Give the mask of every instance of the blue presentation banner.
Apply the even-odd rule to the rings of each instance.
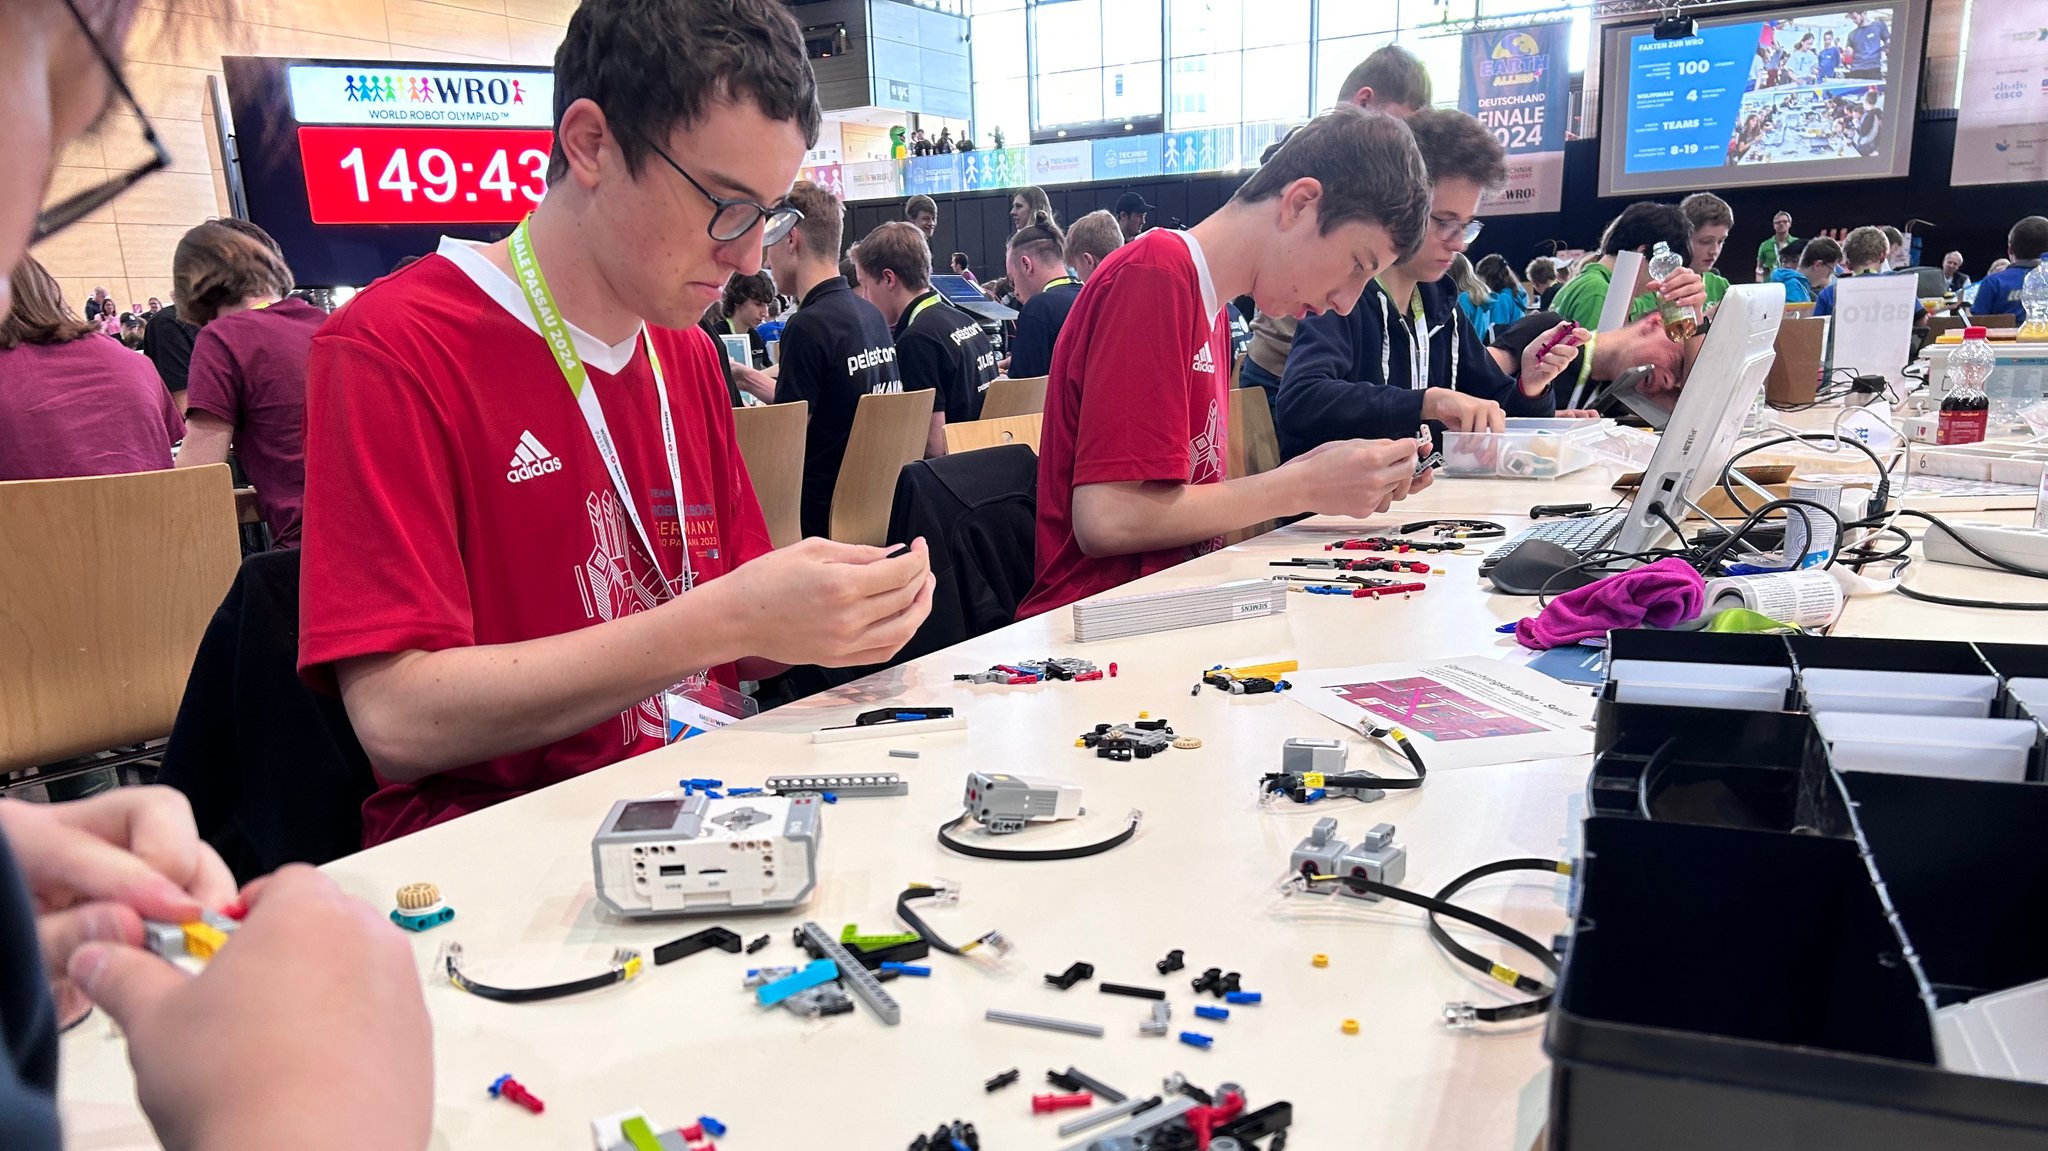
[[[912,157],[903,164],[903,190],[905,195],[925,194],[930,195],[960,191],[962,181],[958,154]]]
[[[962,190],[971,191],[1021,186],[1030,182],[1025,178],[1026,166],[1026,150],[1022,148],[995,149],[989,148],[958,154]]]
[[[1555,21],[1525,26],[1469,32],[1464,35],[1465,66],[1461,73],[1459,107],[1489,129],[1508,152],[1509,177],[1506,186],[1484,197],[1480,210],[1487,215],[1558,211],[1561,207],[1563,156],[1569,103],[1568,22]]]
[[[1105,180],[1157,176],[1163,173],[1163,137],[1157,134],[1093,140],[1093,167],[1095,180]]]
[[[1238,128],[1234,127],[1193,130],[1165,133],[1162,168],[1164,174],[1193,173],[1232,169],[1237,166]]]
[[[1698,35],[1680,40],[1661,40],[1641,35],[1630,44],[1628,63],[1631,73],[1624,170],[1631,173],[1681,170],[1720,165],[1737,126],[1750,71],[1749,61],[1756,55],[1762,25],[1758,22],[1703,28]]]

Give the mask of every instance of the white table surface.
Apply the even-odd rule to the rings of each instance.
[[[1531,1147],[1544,1122],[1547,1066],[1537,1025],[1500,1034],[1448,1033],[1438,1023],[1446,1001],[1505,1002],[1499,988],[1443,957],[1411,907],[1275,895],[1291,846],[1328,815],[1354,843],[1372,823],[1393,822],[1410,854],[1407,887],[1430,891],[1468,867],[1510,856],[1566,857],[1574,850],[1588,757],[1434,773],[1420,792],[1394,792],[1379,803],[1257,806],[1254,787],[1287,736],[1343,737],[1344,729],[1281,697],[1189,696],[1202,668],[1293,658],[1310,669],[1514,650],[1493,628],[1526,614],[1533,602],[1488,594],[1475,580],[1484,541],[1414,598],[1377,601],[1295,595],[1283,616],[1084,645],[1071,642],[1071,612],[1062,609],[701,738],[638,758],[328,865],[344,888],[383,907],[404,882],[435,881],[457,920],[413,939],[436,1029],[436,1148],[588,1147],[591,1117],[637,1106],[668,1128],[710,1113],[731,1126],[723,1148],[900,1147],[941,1120],[970,1119],[991,1151],[1062,1148],[1055,1117],[1028,1113],[1046,1068],[1072,1065],[1129,1093],[1155,1093],[1167,1072],[1246,1085],[1252,1106],[1293,1101],[1292,1147],[1510,1151]],[[826,809],[820,887],[801,913],[624,924],[596,909],[588,841],[614,800],[652,794],[694,775],[753,785],[769,774],[898,770],[913,784],[907,798],[846,799]],[[933,927],[955,943],[999,927],[1019,945],[997,968],[933,952],[933,977],[892,982],[904,1023],[886,1027],[865,1010],[817,1023],[756,1006],[740,984],[743,967],[801,961],[788,935],[802,919],[891,933],[895,895],[908,883],[943,877],[965,885],[959,905],[926,913]],[[1517,529],[1532,503],[1607,502],[1613,472],[1598,468],[1553,482],[1447,480],[1375,521],[1311,520],[1146,579],[1129,591],[1184,587],[1270,574],[1269,559],[1320,553],[1322,542],[1436,514],[1495,518]],[[1133,843],[1085,861],[1039,864],[971,860],[939,849],[932,832],[959,809],[963,774],[990,767],[1081,782],[1091,817],[1028,835],[1033,847],[1094,841],[1141,807],[1145,826]],[[462,941],[473,976],[507,986],[550,983],[601,972],[616,944],[650,948],[716,923],[775,940],[757,956],[706,952],[600,992],[532,1006],[478,1000],[427,974],[441,943]],[[63,1040],[63,1109],[71,1148],[153,1147],[117,1034],[99,1014]],[[2048,620],[1884,598],[1851,601],[1838,633],[1995,640],[2044,639]],[[952,705],[970,720],[966,732],[816,746],[811,731],[890,704]],[[1564,928],[1564,879],[1482,883],[1460,900],[1543,939]],[[1131,721],[1142,708],[1205,744],[1142,762],[1110,763],[1072,745],[1094,723]],[[1168,988],[1175,1025],[1215,1036],[1208,1052],[1137,1033],[1149,1002],[1100,994],[1092,981],[1063,994],[1040,977],[1089,961],[1100,979]],[[1048,654],[1119,664],[1115,680],[1013,687],[954,684],[951,675]],[[1195,1019],[1188,981],[1210,965],[1236,971],[1267,999],[1218,1023]],[[1945,565],[1915,565],[1918,586],[1957,594],[2039,598],[2038,581]],[[1093,1039],[986,1023],[990,1006],[1101,1023],[1108,1036]],[[486,1084],[509,1072],[548,1104],[540,1118],[486,1095]],[[1161,978],[1152,964],[1177,947],[1189,969]],[[1016,1066],[1020,1084],[986,1095],[981,1081]],[[1481,944],[1526,969],[1530,960]]]

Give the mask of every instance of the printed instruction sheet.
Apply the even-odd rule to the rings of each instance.
[[[1591,752],[1593,700],[1584,688],[1570,686],[1534,670],[1483,656],[1467,656],[1420,664],[1387,664],[1291,674],[1288,698],[1355,731],[1363,725],[1398,727],[1415,740],[1430,770],[1465,768],[1585,754]]]

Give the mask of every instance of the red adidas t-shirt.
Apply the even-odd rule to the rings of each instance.
[[[1216,542],[1116,557],[1091,558],[1082,553],[1071,526],[1074,488],[1109,482],[1164,481],[1191,484],[1220,483],[1225,477],[1229,377],[1232,365],[1228,324],[1194,239],[1186,233],[1156,228],[1111,254],[1086,283],[1057,339],[1047,392],[1041,437],[1036,530],[1037,577],[1018,618],[1052,610],[1211,551]]]
[[[332,692],[335,661],[371,654],[509,643],[559,634],[646,609],[657,602],[660,583],[619,503],[588,428],[515,283],[467,245],[445,240],[442,251],[376,283],[336,313],[314,341],[308,369],[300,672],[311,685]],[[718,354],[704,332],[650,328],[672,399],[694,580],[714,578],[771,549],[764,522],[738,449]],[[662,746],[665,726],[659,699],[649,699],[590,729],[549,745],[404,783],[383,780],[363,809],[366,847]],[[623,469],[671,584],[681,577],[682,549],[648,358],[640,340],[612,349],[577,331],[575,340],[621,453]],[[737,681],[728,666],[713,673],[730,687]]]

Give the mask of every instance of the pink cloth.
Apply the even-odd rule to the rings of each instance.
[[[1536,650],[1545,650],[1600,636],[1613,629],[1643,626],[1664,629],[1696,618],[1704,608],[1704,578],[1680,557],[1667,557],[1650,564],[1620,572],[1554,598],[1538,615],[1518,621],[1515,636],[1522,646]]]

